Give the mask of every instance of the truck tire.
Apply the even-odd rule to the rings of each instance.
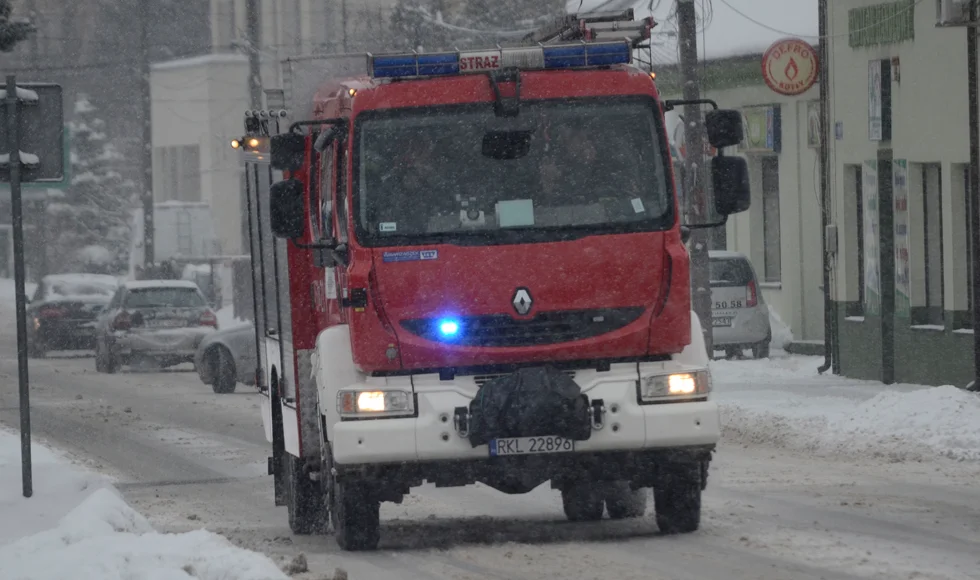
[[[636,490],[631,489],[628,481],[616,481],[608,485],[605,494],[605,506],[610,518],[615,520],[641,517],[645,514],[648,502],[649,491],[644,488]]]
[[[369,551],[377,549],[380,538],[380,502],[372,496],[371,492],[362,485],[334,481],[331,513],[336,540],[341,549],[348,551]]]
[[[285,469],[285,492],[290,528],[294,534],[301,535],[320,534],[326,532],[327,512],[327,506],[320,487],[318,483],[311,480],[304,467],[304,460],[285,453],[283,461]]]
[[[604,509],[604,499],[600,489],[591,482],[574,482],[563,487],[561,491],[564,513],[569,521],[596,521],[601,520]]]
[[[657,523],[661,532],[668,535],[690,533],[698,530],[700,524],[702,483],[702,467],[700,462],[668,464],[661,467],[658,484],[654,489],[654,499]]]

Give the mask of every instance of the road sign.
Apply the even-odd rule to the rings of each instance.
[[[62,183],[65,177],[65,133],[62,90],[61,85],[45,83],[25,83],[17,86],[19,127],[19,139],[21,155],[21,182],[42,182]],[[9,153],[12,140],[8,130],[9,124],[6,119],[8,111],[4,108],[4,122],[0,123],[0,181],[10,181]],[[6,99],[6,90],[1,90],[0,99]]]
[[[60,181],[47,181],[27,182],[21,184],[23,202],[30,203],[45,201],[58,192],[68,189],[71,183],[72,170],[70,159],[70,132],[66,124],[64,131],[63,164],[64,168],[63,177]],[[9,183],[0,181],[0,203],[10,203],[11,197]]]

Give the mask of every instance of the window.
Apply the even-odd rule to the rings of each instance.
[[[660,123],[647,99],[526,101],[518,118],[498,118],[486,107],[450,106],[362,113],[355,138],[357,143],[355,208],[360,239],[369,245],[405,245],[462,239],[470,243],[557,241],[575,236],[662,230],[674,223],[673,198],[667,186],[667,161]]]
[[[320,197],[319,206],[315,208],[314,215],[318,215],[324,237],[332,237],[334,232],[332,216],[333,205],[334,185],[335,145],[331,144],[320,154],[320,174],[319,185]]]
[[[864,213],[863,182],[863,174],[861,165],[852,165],[847,167],[845,174],[845,188],[851,197],[849,203],[854,212],[856,231],[855,239],[856,245],[856,266],[858,293],[858,302],[849,310],[848,315],[859,315],[863,313],[865,298],[865,242]]]
[[[161,307],[184,308],[198,308],[206,305],[202,295],[196,288],[180,287],[156,287],[154,288],[131,288],[126,295],[125,302],[126,308],[156,308]]]
[[[944,313],[943,301],[944,287],[942,196],[941,166],[937,164],[923,164],[920,184],[922,195],[923,235],[924,247],[923,259],[924,275],[924,299],[922,303],[923,308],[913,309],[913,324],[943,325]]]
[[[765,278],[767,282],[781,282],[781,244],[780,221],[779,177],[778,157],[774,156],[761,157],[762,177],[764,262]]]
[[[154,197],[156,202],[172,201],[201,202],[201,192],[200,149],[198,145],[157,147],[154,149],[153,172]]]
[[[966,275],[967,301],[966,310],[968,314],[962,318],[961,323],[957,326],[969,328],[973,326],[972,314],[974,297],[973,292],[974,258],[972,244],[972,217],[976,209],[972,199],[970,184],[970,165],[965,165],[963,169],[964,215],[965,225],[964,229],[965,235],[965,245]]]

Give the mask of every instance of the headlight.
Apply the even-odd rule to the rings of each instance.
[[[639,394],[642,402],[652,402],[704,397],[712,390],[710,372],[706,370],[699,371],[642,377],[639,384]]]
[[[349,390],[338,393],[338,411],[342,418],[357,418],[407,416],[414,414],[414,398],[410,392],[397,390],[386,391]]]

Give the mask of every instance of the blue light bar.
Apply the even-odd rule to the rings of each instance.
[[[449,53],[372,55],[369,60],[369,70],[373,78],[411,78],[483,73],[506,68],[517,68],[523,70],[579,69],[632,63],[632,46],[626,40],[612,42],[580,43],[561,45],[498,49],[483,51],[464,51]]]

